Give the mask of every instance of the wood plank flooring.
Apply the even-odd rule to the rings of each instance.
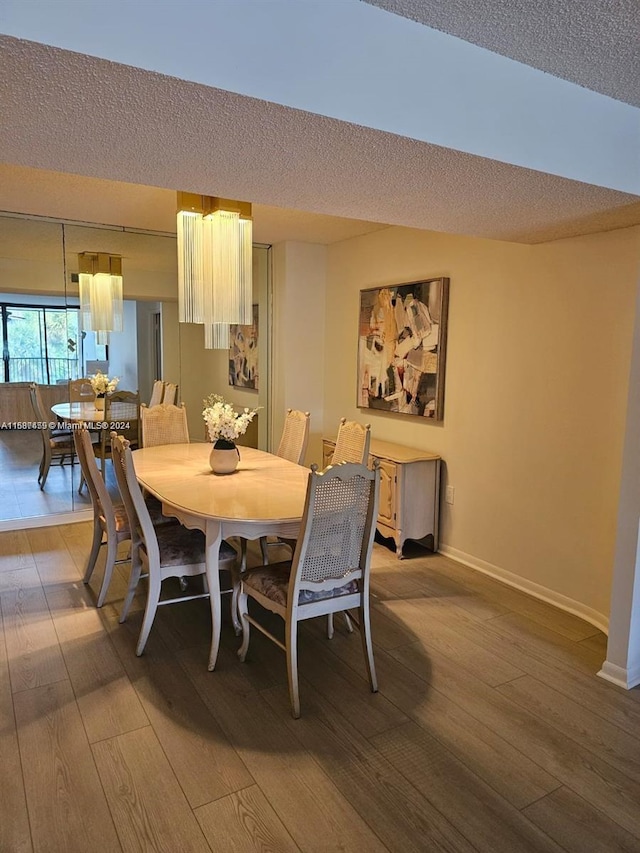
[[[349,635],[339,618],[333,640],[327,641],[325,620],[310,620],[300,631],[301,720],[290,717],[284,655],[255,630],[246,664],[241,664],[225,600],[220,658],[215,673],[207,672],[210,625],[208,604],[199,600],[159,609],[144,656],[134,654],[144,603],[142,589],[125,624],[117,620],[126,588],[127,565],[117,567],[105,607],[95,609],[103,556],[88,588],[81,581],[91,536],[89,523],[0,534],[0,853],[109,853],[113,851],[213,851],[217,853],[289,853],[293,851],[503,853],[566,851],[570,853],[640,853],[640,690],[625,692],[595,677],[606,650],[605,638],[593,626],[440,556],[416,550],[417,556],[399,562],[383,544],[373,547],[372,621],[379,694],[369,693],[358,632]]]

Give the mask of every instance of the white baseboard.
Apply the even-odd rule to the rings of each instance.
[[[616,685],[628,690],[633,688],[640,684],[640,665],[630,670],[612,663],[607,660],[603,664],[602,669],[598,672],[598,676]]]
[[[467,566],[494,578],[508,585],[546,602],[583,619],[605,633],[608,634],[608,617],[581,603],[557,592],[478,558],[441,543],[439,548],[439,552]]]
[[[0,521],[0,532],[4,532],[14,530],[31,529],[79,522],[90,521],[94,518],[92,509],[77,510],[79,511],[44,515],[25,518],[19,518]]]

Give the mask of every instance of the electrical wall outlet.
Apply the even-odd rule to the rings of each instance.
[[[447,504],[453,505],[455,496],[455,489],[451,486],[447,486],[445,493],[445,499]]]

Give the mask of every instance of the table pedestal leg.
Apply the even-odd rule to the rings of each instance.
[[[222,539],[222,532],[220,523],[209,519],[206,524],[206,535],[205,556],[206,576],[209,590],[212,624],[212,634],[211,647],[208,667],[209,671],[214,670],[218,654],[221,630],[221,603],[220,578],[218,564],[220,547]]]

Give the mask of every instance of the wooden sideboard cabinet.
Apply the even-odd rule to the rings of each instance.
[[[439,496],[440,480],[440,455],[388,442],[371,439],[370,448],[370,466],[376,458],[380,468],[380,492],[377,528],[382,536],[395,539],[397,557],[402,558],[403,543],[408,539],[415,540],[435,551],[438,550]],[[323,438],[323,467],[330,465],[336,442]]]

